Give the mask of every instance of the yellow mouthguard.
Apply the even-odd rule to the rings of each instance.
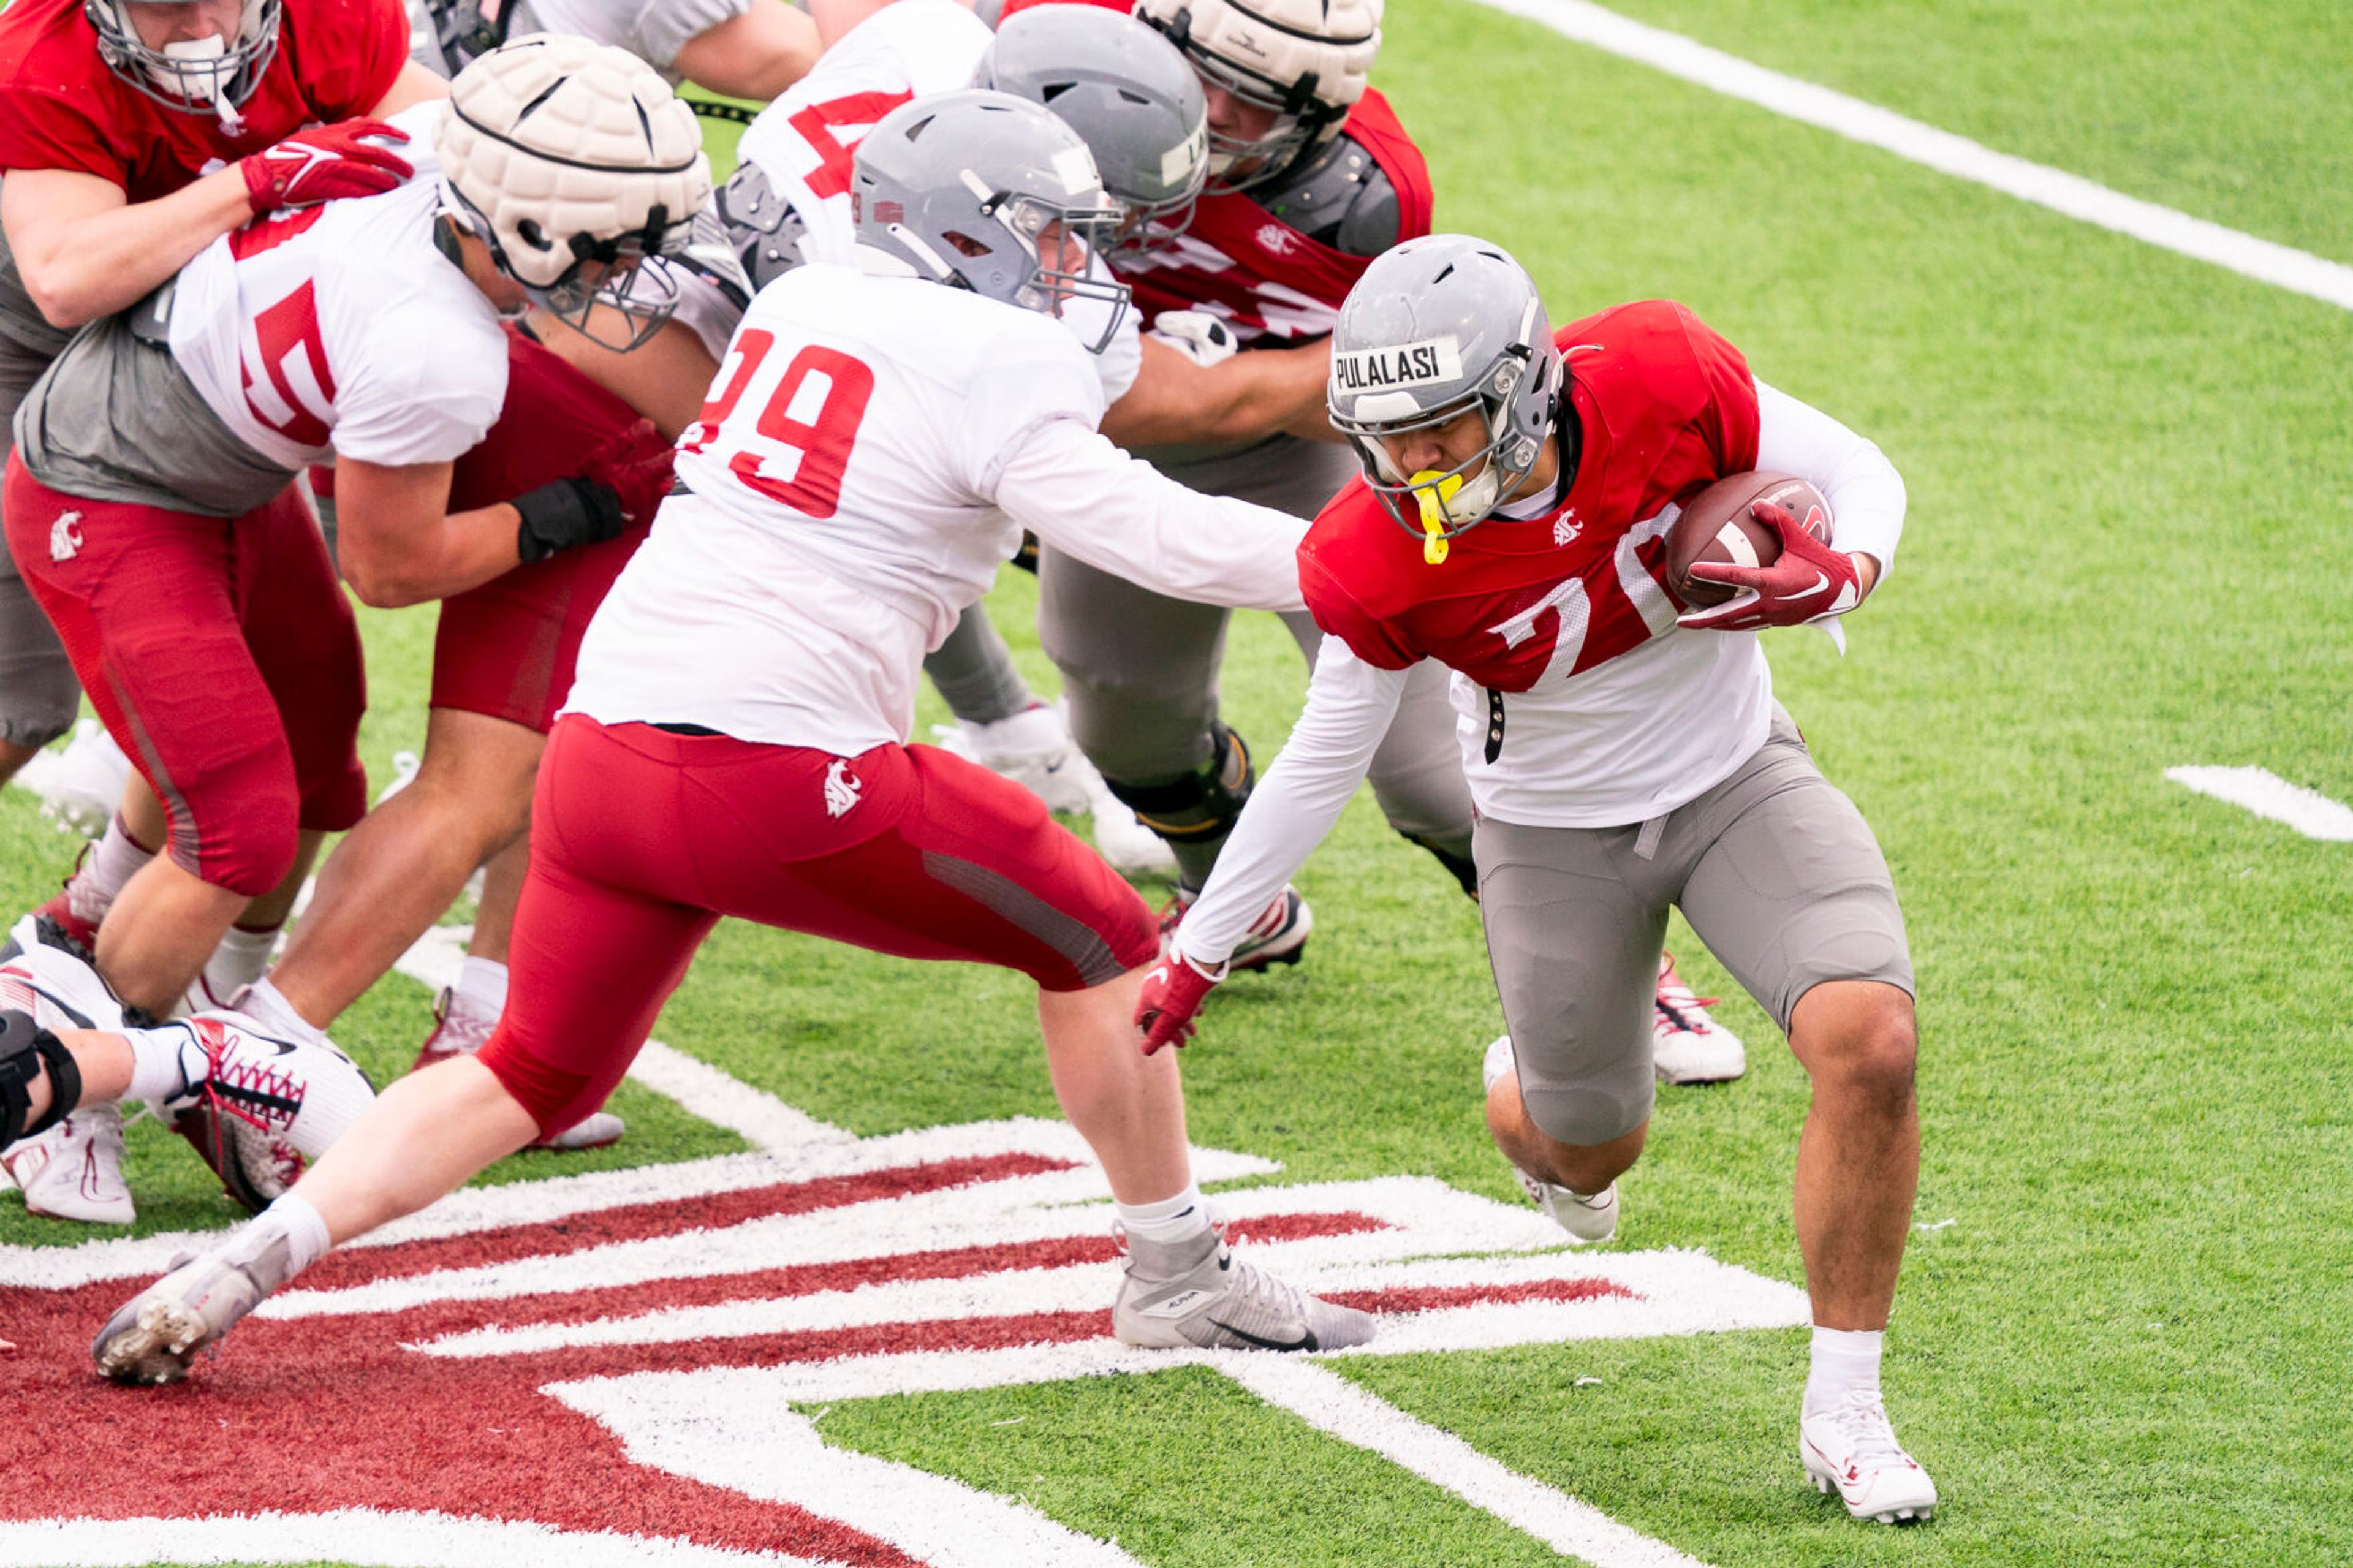
[[[1444,563],[1449,553],[1442,507],[1461,489],[1464,480],[1460,474],[1440,474],[1438,470],[1425,469],[1412,475],[1409,481],[1418,502],[1425,532],[1424,563],[1434,565]]]

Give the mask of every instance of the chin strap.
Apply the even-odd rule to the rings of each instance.
[[[78,1108],[82,1089],[81,1076],[72,1056],[51,1031],[38,1027],[29,1014],[12,1009],[0,1014],[0,1150],[24,1138],[43,1133]],[[50,1105],[45,1112],[27,1125],[31,1086],[46,1065],[51,1088]]]

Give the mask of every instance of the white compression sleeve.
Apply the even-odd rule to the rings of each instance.
[[[1880,582],[1891,571],[1907,506],[1904,480],[1877,446],[1830,416],[1760,381],[1756,384],[1759,407],[1757,469],[1799,475],[1815,484],[1830,504],[1835,530],[1832,542],[1841,552],[1868,553],[1878,563]]]
[[[1304,710],[1266,775],[1257,784],[1201,894],[1184,917],[1178,942],[1183,953],[1206,968],[1226,962],[1250,926],[1333,827],[1360,783],[1393,720],[1409,671],[1383,669],[1358,659],[1341,638],[1326,635],[1321,646]]]
[[[1294,552],[1308,526],[1303,520],[1240,500],[1199,495],[1129,456],[1075,418],[1055,418],[1033,426],[1000,468],[993,499],[1000,509],[1049,542],[1087,563],[1176,598],[1213,605],[1282,611],[1303,608]]]

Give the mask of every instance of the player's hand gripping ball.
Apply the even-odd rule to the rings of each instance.
[[[1792,476],[1758,472],[1730,476],[1708,487],[1683,508],[1667,538],[1667,578],[1671,592],[1685,610],[1678,624],[1696,629],[1739,630],[1802,624],[1844,613],[1860,601],[1860,578],[1852,558],[1831,547],[1831,521],[1827,502],[1812,484]]]

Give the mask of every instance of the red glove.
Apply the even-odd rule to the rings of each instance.
[[[286,208],[314,205],[332,198],[375,195],[396,188],[414,174],[414,166],[380,142],[407,142],[408,136],[390,123],[356,117],[330,125],[309,127],[238,163],[256,216]]]
[[[1782,551],[1769,566],[1745,567],[1728,563],[1695,563],[1688,570],[1693,578],[1742,590],[1722,605],[1689,612],[1678,617],[1678,625],[1686,628],[1742,631],[1778,626],[1796,626],[1843,614],[1860,603],[1861,584],[1855,560],[1813,536],[1788,510],[1767,500],[1753,504],[1751,514],[1779,534]]]
[[[675,447],[663,440],[650,421],[640,418],[622,436],[589,455],[579,466],[578,476],[612,490],[625,517],[633,527],[648,525],[671,486]]]
[[[1208,993],[1225,975],[1228,966],[1219,963],[1214,973],[1204,970],[1184,956],[1179,949],[1172,949],[1160,964],[1146,973],[1134,1019],[1147,1058],[1171,1043],[1181,1048],[1195,1034],[1198,1009]]]

